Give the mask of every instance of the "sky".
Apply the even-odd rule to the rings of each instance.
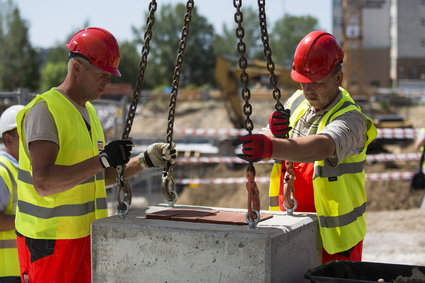
[[[21,17],[28,22],[30,40],[33,46],[46,48],[65,41],[67,36],[74,30],[84,27],[84,24],[88,19],[90,26],[98,26],[106,29],[113,33],[119,42],[133,39],[132,26],[140,27],[146,23],[145,14],[148,10],[150,0],[123,0],[119,1],[105,0],[74,0],[70,1],[52,0],[14,0],[21,13]],[[317,18],[322,29],[331,32],[331,0],[267,0],[266,5],[266,12],[269,31],[273,22],[285,14],[301,16],[310,15]],[[213,24],[217,32],[221,32],[223,23],[229,26],[233,23],[235,10],[232,0],[195,0],[195,4],[200,14],[207,18],[209,22]],[[182,0],[157,0],[158,7],[165,4],[186,3]],[[257,0],[246,0],[242,2],[242,7],[251,6],[257,9]]]

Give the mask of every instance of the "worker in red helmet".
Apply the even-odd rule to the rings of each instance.
[[[168,143],[156,143],[149,146],[145,152],[137,156],[130,158],[133,143],[129,140],[115,140],[106,144],[104,134],[94,107],[90,102],[100,97],[104,89],[110,82],[111,75],[120,76],[119,67],[120,56],[118,43],[111,33],[101,28],[91,27],[78,31],[65,46],[70,50],[67,76],[61,84],[39,95],[17,114],[17,130],[19,134],[19,156],[18,201],[16,215],[16,225],[21,282],[91,282],[90,226],[93,221],[107,216],[107,209],[105,185],[114,183],[117,175],[115,167],[126,165],[126,174],[129,178],[147,167],[163,167],[167,161],[173,163],[176,157],[174,149],[168,149]]]
[[[239,137],[235,144],[243,144],[241,158],[250,161],[273,158],[277,160],[272,171],[269,193],[270,199],[269,210],[294,210],[300,212],[317,212],[322,243],[322,263],[334,260],[351,260],[360,261],[362,257],[362,243],[366,233],[365,212],[366,207],[365,178],[364,168],[367,148],[370,143],[377,135],[377,131],[370,118],[364,115],[346,90],[341,87],[343,75],[342,71],[343,51],[332,34],[322,31],[313,31],[306,35],[299,43],[296,49],[291,74],[292,79],[300,83],[301,89],[296,91],[285,103],[285,111],[275,111],[270,115],[267,126],[262,133]],[[290,164],[290,174],[285,177],[285,164]],[[293,189],[292,194],[288,194],[287,189]],[[287,180],[291,182],[291,186],[286,184]]]

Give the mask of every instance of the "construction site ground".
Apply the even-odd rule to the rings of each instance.
[[[425,191],[410,191],[410,180],[398,180],[382,181],[367,181],[366,190],[368,198],[367,217],[368,231],[364,244],[364,260],[378,262],[415,265],[425,265],[425,208],[419,208],[424,197]],[[177,101],[176,114],[174,125],[175,129],[193,128],[198,129],[224,128],[233,129],[222,103],[218,100],[198,101]],[[244,184],[231,184],[219,185],[205,184],[207,185],[186,186],[180,195],[177,204],[237,208],[245,208],[247,201],[246,190]],[[168,109],[168,100],[153,100],[141,106],[135,119],[132,132],[133,138],[151,138],[158,141],[164,141],[166,136]],[[182,165],[186,178],[211,178],[244,177],[246,165],[242,164],[198,164]],[[419,161],[411,161],[401,161],[368,163],[366,167],[366,173],[401,172],[413,172]],[[274,101],[253,101],[253,111],[251,118],[254,123],[254,131],[260,130],[266,122],[269,115],[274,109]],[[425,126],[425,106],[411,106],[399,109],[400,113],[413,124],[414,129]],[[406,141],[400,144],[383,146],[388,153],[410,153],[414,152],[412,140]],[[259,184],[261,203],[262,209],[267,209],[268,203],[268,184]],[[257,177],[264,177],[269,176],[272,164],[256,164]],[[176,175],[180,169],[176,168]]]

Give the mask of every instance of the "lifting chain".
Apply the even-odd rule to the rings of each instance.
[[[169,149],[171,149],[173,141],[173,128],[175,115],[175,111],[178,91],[180,77],[181,75],[185,49],[186,47],[186,42],[189,34],[189,30],[194,4],[194,0],[188,0],[186,7],[186,12],[184,16],[184,24],[182,30],[181,39],[179,45],[178,53],[175,66],[173,77],[169,108],[167,134],[166,142],[169,143]],[[176,189],[176,183],[173,174],[173,166],[175,166],[168,161],[164,168],[162,178],[162,188],[163,194],[167,201],[170,206],[173,206],[177,200],[178,195]]]
[[[139,65],[139,73],[136,80],[136,86],[133,93],[133,99],[130,106],[122,136],[122,139],[129,139],[129,134],[130,134],[138,103],[141,92],[145,72],[147,64],[147,58],[150,51],[150,42],[152,38],[152,32],[155,19],[154,15],[157,8],[156,0],[152,0],[149,5],[149,14],[147,18],[147,27],[144,36],[144,44],[141,53],[141,59]],[[119,217],[124,219],[131,204],[132,196],[131,189],[125,176],[125,165],[121,166],[117,166],[117,187],[116,191],[117,211]]]
[[[277,85],[277,78],[274,72],[275,68],[275,65],[272,59],[272,52],[269,43],[269,38],[267,29],[267,25],[265,7],[265,0],[258,0],[259,13],[259,17],[261,37],[263,44],[264,50],[264,54],[266,58],[267,64],[267,68],[270,74],[269,80],[270,84],[273,88],[273,97],[276,101],[275,108],[277,111],[284,112],[290,114],[289,109],[284,109],[284,107],[280,101],[281,96],[281,92]],[[294,163],[286,161],[286,167],[288,171],[285,175],[284,190],[285,188],[284,196],[284,200],[280,198],[279,202],[284,201],[284,206],[289,215],[293,215],[293,211],[297,208],[297,202],[293,196],[293,183],[295,176],[293,170]],[[284,134],[286,135],[279,136],[279,138],[288,138],[288,134]]]
[[[237,48],[240,55],[239,62],[239,66],[242,72],[240,77],[242,85],[241,95],[244,101],[243,111],[245,115],[244,125],[249,134],[252,134],[253,127],[253,123],[250,117],[252,113],[252,106],[249,102],[251,95],[251,93],[248,87],[249,77],[246,71],[248,64],[245,54],[246,50],[246,45],[243,39],[245,32],[242,26],[243,19],[243,15],[241,11],[242,0],[234,0],[233,4],[236,9],[234,17],[237,26],[236,31],[236,35],[238,39]],[[247,178],[246,187],[248,191],[248,209],[246,215],[246,219],[249,229],[255,229],[260,219],[260,203],[257,185],[255,182],[255,168],[252,162],[250,162],[247,168],[246,173]]]
[[[259,17],[261,37],[263,44],[264,50],[264,54],[266,58],[267,68],[270,74],[269,80],[270,84],[273,88],[273,97],[276,101],[275,108],[278,111],[285,111],[284,107],[280,101],[281,96],[281,92],[277,85],[277,78],[274,72],[275,68],[275,65],[272,59],[272,52],[269,43],[269,39],[267,27],[265,8],[265,0],[258,0],[259,12]]]

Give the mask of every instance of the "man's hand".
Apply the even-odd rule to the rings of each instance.
[[[242,150],[243,154],[237,154],[238,157],[247,161],[252,162],[256,162],[265,159],[271,158],[273,150],[272,138],[262,134],[253,134],[240,137],[233,143],[234,147],[242,144]]]
[[[147,167],[161,167],[165,166],[168,161],[172,164],[176,163],[175,162],[176,156],[175,144],[173,143],[171,148],[169,148],[169,143],[155,143],[148,146],[145,152],[139,155],[139,161],[142,166]]]
[[[125,165],[129,161],[133,144],[131,140],[116,140],[107,144],[103,150],[99,154],[103,167],[107,168],[109,167],[113,167],[115,168],[120,165]]]
[[[269,127],[273,135],[277,137],[282,138],[286,137],[286,136],[292,128],[290,126],[289,128],[290,109],[286,109],[282,111],[274,111],[270,116],[268,121]]]

